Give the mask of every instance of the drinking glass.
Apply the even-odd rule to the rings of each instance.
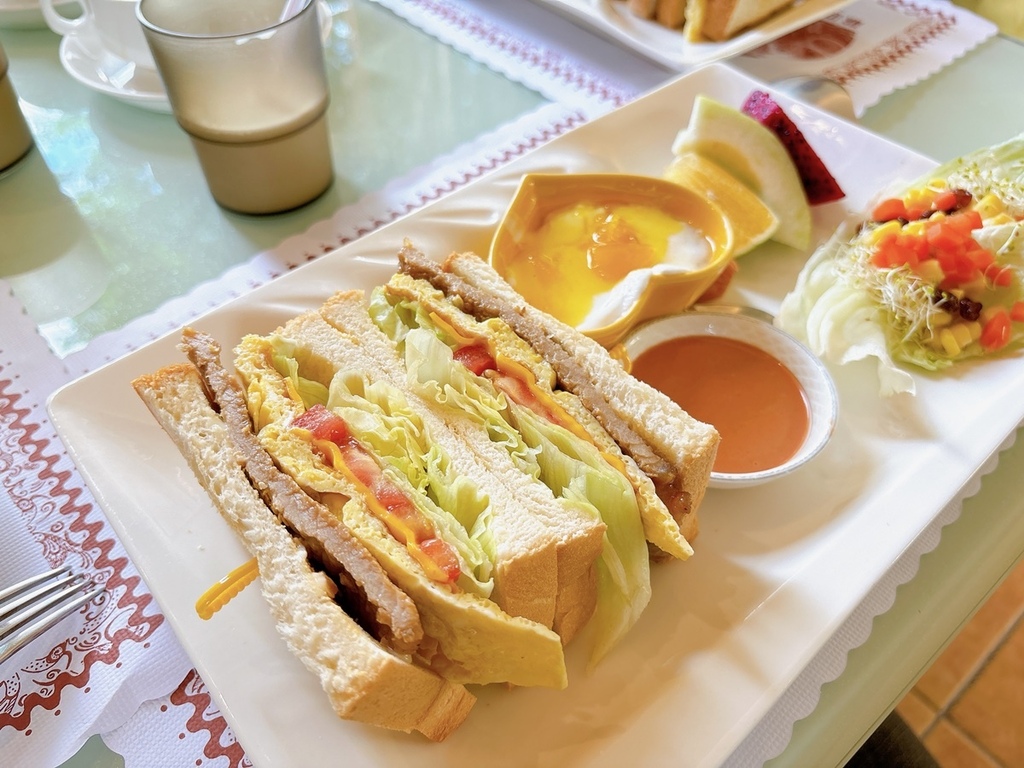
[[[326,112],[329,98],[316,0],[141,0],[137,12],[177,121],[190,137],[211,192],[218,204],[237,212],[259,214],[285,211],[306,204],[324,192],[334,180]]]

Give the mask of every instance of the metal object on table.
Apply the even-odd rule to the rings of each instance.
[[[8,60],[2,46],[0,46],[0,174],[13,165],[27,154],[33,145],[33,138],[19,106],[18,99],[8,74]]]
[[[104,587],[96,585],[88,576],[73,573],[70,567],[64,566],[32,577],[0,591],[0,664],[16,651],[69,615],[104,592]]]
[[[857,118],[851,96],[841,84],[822,76],[797,76],[771,82],[773,88],[794,98],[832,113],[844,119],[855,122]]]

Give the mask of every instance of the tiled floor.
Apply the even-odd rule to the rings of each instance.
[[[1024,563],[1020,563],[922,677],[913,689],[897,707],[898,712],[920,737],[942,768],[1018,768],[1024,765]]]

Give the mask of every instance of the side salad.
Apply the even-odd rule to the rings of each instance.
[[[952,160],[898,193],[880,198],[865,221],[847,222],[809,258],[792,291],[784,298],[776,324],[801,339],[820,357],[840,364],[872,357],[877,358],[881,394],[914,393],[914,380],[903,363],[936,372],[962,360],[992,355],[1024,341],[1024,138],[1024,133],[1006,142]]]

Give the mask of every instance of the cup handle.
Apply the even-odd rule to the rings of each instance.
[[[54,7],[54,0],[40,0],[40,7],[45,20],[50,29],[60,35],[64,36],[74,33],[88,21],[91,15],[91,10],[86,0],[74,0],[82,9],[82,15],[74,19],[70,19],[59,14]]]

